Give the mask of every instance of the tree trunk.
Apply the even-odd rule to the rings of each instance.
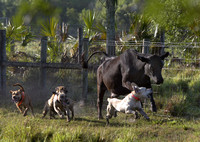
[[[115,54],[115,0],[106,0],[106,15],[107,27],[107,31],[106,46],[106,51],[109,56],[114,56]]]

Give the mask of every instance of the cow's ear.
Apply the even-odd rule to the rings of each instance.
[[[145,57],[139,56],[136,57],[143,62],[150,63],[150,59]]]
[[[8,91],[10,92],[11,95],[13,91],[12,90]]]
[[[165,59],[165,58],[169,56],[169,52],[167,52],[159,57],[163,60]]]

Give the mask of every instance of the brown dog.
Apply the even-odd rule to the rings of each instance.
[[[58,114],[60,116],[58,117],[64,118],[64,115],[68,116],[67,117],[67,121],[70,121],[69,113],[71,113],[68,111],[71,111],[72,115],[72,120],[74,116],[73,101],[67,97],[67,92],[68,92],[66,88],[63,86],[59,86],[55,88],[56,92],[53,92],[53,93],[50,99],[46,102],[43,112],[43,118],[45,117],[49,110],[50,112],[50,120],[53,116],[54,118],[54,114]]]
[[[34,115],[33,109],[31,101],[29,97],[25,92],[23,87],[18,83],[17,83],[12,86],[18,86],[21,88],[18,90],[14,91],[10,90],[10,92],[12,96],[12,100],[15,102],[16,106],[23,115],[24,116],[26,116],[29,109],[31,109],[33,117]]]

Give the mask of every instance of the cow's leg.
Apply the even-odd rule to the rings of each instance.
[[[157,110],[153,96],[153,93],[150,94],[151,99],[150,97],[152,110],[154,112],[157,112]]]
[[[154,112],[157,112],[157,110],[154,99],[153,95],[153,91],[150,95],[151,106],[151,110]],[[149,79],[149,83],[143,87],[150,88],[153,90],[151,84]]]
[[[133,89],[132,85],[133,86],[137,86],[135,83],[131,82],[130,81],[130,77],[131,79],[130,75],[132,71],[131,70],[129,66],[125,65],[124,64],[121,68],[122,80],[122,86],[126,88],[127,88],[127,89],[132,91]]]
[[[129,80],[130,76],[129,78],[129,72],[127,71],[123,73],[122,76],[122,86],[130,90],[133,90],[133,86],[137,86],[134,82],[130,82]]]
[[[97,100],[98,114],[98,119],[103,119],[102,112],[103,99],[105,91],[106,91],[106,88],[104,87],[101,86],[103,85],[98,85],[97,83]]]

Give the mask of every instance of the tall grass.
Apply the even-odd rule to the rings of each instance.
[[[170,70],[164,71],[163,76],[165,80],[163,84],[158,87],[158,95],[155,97],[158,98],[157,103],[162,104],[162,105],[164,109],[168,109],[168,111],[171,115],[176,116],[183,117],[181,116],[188,117],[199,117],[200,115],[200,88],[200,77],[199,75],[200,71],[196,70],[197,71],[193,71],[188,68],[184,68],[186,69],[181,71],[175,70]],[[155,90],[156,86],[154,86]]]

